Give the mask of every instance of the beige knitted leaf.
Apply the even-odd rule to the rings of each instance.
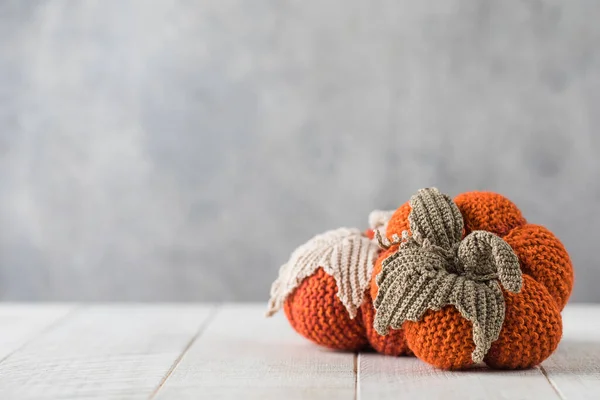
[[[399,329],[406,320],[419,321],[428,309],[438,310],[447,304],[448,297],[458,276],[449,274],[444,269],[444,259],[435,253],[426,251],[420,247],[412,245],[403,246],[400,250],[383,261],[382,270],[377,276],[378,293],[374,301],[375,314],[374,327],[379,334],[385,335],[389,332],[389,328]]]
[[[420,189],[415,195],[410,198],[411,211],[408,216],[411,232],[415,235],[428,239],[432,244],[448,249],[454,244],[461,240],[464,223],[461,213],[457,206],[448,195],[440,193],[438,189],[434,188]]]
[[[351,318],[355,318],[358,308],[362,303],[365,291],[369,284],[369,280],[375,260],[379,250],[377,244],[366,237],[357,229],[340,228],[316,236],[293,252],[288,262],[280,268],[279,276],[271,288],[271,296],[268,307],[267,316],[272,315],[281,308],[286,299],[298,286],[304,279],[310,276],[320,267],[328,274],[335,279],[338,289],[337,295],[348,311]]]
[[[522,286],[522,275],[518,258],[509,244],[499,237],[490,232],[484,231],[472,231],[460,244],[458,251],[458,256],[462,263],[465,274],[472,275],[483,276],[493,274],[497,275],[504,288],[512,292],[518,293]]]
[[[494,341],[498,339],[505,315],[505,306],[503,294],[497,282],[478,282],[459,276],[453,288],[449,293],[448,304],[454,305],[463,317],[471,321],[473,325],[473,340],[475,344],[475,348],[472,354],[472,360],[476,363],[481,362]]]

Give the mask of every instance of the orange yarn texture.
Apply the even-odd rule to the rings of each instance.
[[[284,304],[284,311],[292,327],[303,336],[323,346],[335,349],[355,351],[360,349],[366,345],[367,341],[359,310],[357,317],[350,319],[347,310],[337,295],[338,289],[334,278],[326,273],[320,267],[315,273],[303,281],[288,298]]]
[[[573,268],[568,254],[561,242],[547,229],[541,226],[527,223],[520,211],[511,201],[501,195],[490,192],[468,192],[459,195],[454,200],[464,219],[464,236],[475,230],[489,231],[503,238],[518,256],[523,276],[523,288],[518,294],[503,291],[506,307],[505,316],[499,338],[493,344],[483,361],[490,367],[500,369],[518,369],[532,367],[542,362],[555,350],[562,335],[561,311],[567,303],[573,287]],[[353,351],[369,347],[381,353],[396,356],[413,354],[427,363],[443,369],[463,369],[472,365],[471,355],[475,347],[472,334],[472,323],[461,315],[454,306],[447,306],[437,311],[429,310],[419,322],[406,321],[401,329],[391,330],[389,334],[381,336],[373,328],[374,315],[373,300],[377,295],[378,289],[375,277],[381,272],[381,262],[398,249],[396,245],[380,254],[374,266],[370,288],[365,295],[365,299],[355,318],[351,319],[337,295],[336,281],[320,268],[315,273],[304,280],[285,301],[284,310],[293,328],[310,340],[330,348]],[[408,216],[412,208],[408,202],[399,207],[388,222],[386,233],[388,238],[409,230]],[[373,232],[366,232],[371,238]]]

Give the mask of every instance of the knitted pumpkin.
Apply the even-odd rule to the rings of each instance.
[[[435,366],[446,369],[462,369],[482,360],[492,368],[527,368],[541,363],[556,349],[562,333],[561,311],[569,298],[573,283],[573,272],[568,254],[558,239],[544,227],[527,223],[516,206],[501,195],[483,192],[473,192],[460,195],[453,201],[435,189],[423,189],[397,210],[389,222],[383,245],[390,248],[385,257],[380,257],[373,269],[371,292],[376,312],[373,323],[376,330],[385,335],[390,328],[402,328],[408,346],[417,357]]]
[[[299,333],[313,342],[333,349],[355,351],[370,346],[380,352],[395,355],[405,354],[408,350],[402,332],[398,330],[387,336],[381,336],[373,328],[374,311],[368,290],[374,262],[381,250],[374,238],[374,229],[384,229],[393,212],[374,211],[368,219],[372,228],[363,233],[356,229],[340,228],[316,236],[293,252],[288,262],[281,267],[278,279],[273,283],[267,316],[270,316],[282,307],[292,327]]]

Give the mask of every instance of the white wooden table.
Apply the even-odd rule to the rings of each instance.
[[[195,305],[191,304],[38,305],[0,304],[0,399],[206,399],[225,398],[256,399],[387,399],[527,399],[600,399],[600,306],[570,305],[563,314],[564,337],[557,352],[540,367],[526,371],[492,371],[480,368],[464,372],[446,372],[434,369],[415,358],[396,358],[367,353],[355,354],[330,351],[312,344],[295,333],[281,314],[269,319],[264,319],[264,304]]]

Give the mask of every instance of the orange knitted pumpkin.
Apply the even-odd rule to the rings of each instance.
[[[491,344],[483,360],[489,367],[510,369],[526,368],[539,364],[555,350],[562,335],[562,325],[560,313],[569,298],[573,284],[573,272],[569,256],[560,241],[547,229],[537,225],[528,224],[514,204],[501,195],[487,192],[469,192],[457,196],[454,201],[464,221],[461,239],[475,231],[487,231],[503,238],[518,258],[522,279],[519,293],[513,293],[502,288],[505,307],[505,314],[498,337]],[[447,369],[462,369],[473,364],[473,356],[476,346],[473,339],[474,324],[464,317],[457,307],[447,305],[439,309],[430,309],[417,321],[406,320],[402,325],[407,344],[417,357],[437,367]],[[396,211],[389,222],[386,233],[389,239],[404,232],[410,233],[410,217],[411,205],[407,202]],[[371,286],[371,296],[376,299],[379,291],[378,276],[382,273],[382,259],[375,264]],[[439,218],[448,220],[446,211],[442,210]]]
[[[370,346],[379,352],[392,355],[406,354],[408,350],[401,330],[393,331],[391,335],[384,336],[377,334],[373,328],[374,311],[369,293],[371,270],[380,250],[374,238],[373,229],[384,227],[392,213],[375,211],[369,216],[372,228],[361,234],[358,230],[343,228],[318,235],[296,250],[288,262],[281,267],[279,278],[274,282],[271,292],[271,299],[267,315],[271,315],[282,306],[292,327],[303,336],[319,345],[338,350],[356,351]]]

